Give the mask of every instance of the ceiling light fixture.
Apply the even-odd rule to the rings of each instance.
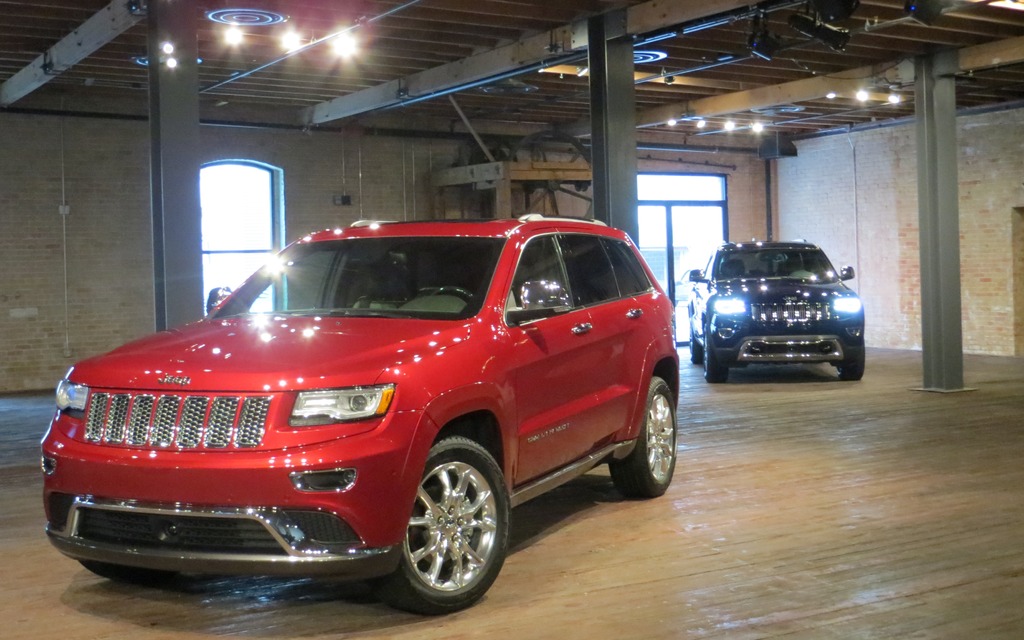
[[[668,126],[672,127],[676,126],[678,121],[675,119],[670,119],[666,122]]]
[[[866,102],[869,98],[869,94],[866,90],[861,89],[856,92],[855,96],[858,101],[862,102]]]
[[[900,95],[896,93],[890,93],[887,98],[888,102],[891,104],[899,104],[902,100]]]
[[[577,77],[582,77],[588,74],[589,72],[589,67],[578,67],[576,73]]]
[[[634,50],[633,54],[634,64],[644,64],[656,62],[663,60],[667,57],[667,53],[659,50]]]
[[[834,91],[829,91],[825,96],[828,100],[833,100],[837,97],[837,93]]]
[[[760,122],[754,122],[751,126],[752,131],[755,133],[759,133],[763,132],[764,128],[764,124]]]
[[[734,130],[736,126],[735,122],[731,120],[727,120],[723,125],[723,129],[726,131],[732,131]]]
[[[224,39],[226,43],[233,46],[241,44],[244,39],[244,34],[242,30],[236,26],[230,26],[224,33]]]
[[[358,44],[354,36],[349,33],[345,33],[333,39],[331,43],[332,48],[337,55],[344,58],[352,57],[358,50]]]
[[[789,17],[789,25],[798,32],[810,38],[818,40],[834,51],[843,52],[850,38],[849,30],[832,26],[810,16],[802,14],[795,14]]]
[[[237,26],[266,26],[278,24],[285,22],[289,19],[286,15],[271,11],[245,8],[226,8],[206,12],[206,18],[211,21],[222,24]]]
[[[289,31],[282,36],[282,44],[285,50],[289,52],[296,50],[302,47],[303,45],[302,39],[296,31]]]
[[[696,121],[696,127],[699,129],[703,129],[707,126],[707,121],[702,118],[701,118]]]

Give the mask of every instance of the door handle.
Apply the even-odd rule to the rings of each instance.
[[[643,310],[639,308],[630,308],[626,313],[627,318],[632,319],[637,319],[643,316]]]
[[[592,324],[588,322],[584,322],[579,324],[572,327],[571,332],[575,335],[583,335],[590,332],[593,328]]]

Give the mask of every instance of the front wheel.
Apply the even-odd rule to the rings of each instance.
[[[394,573],[376,581],[374,587],[381,600],[399,609],[421,614],[436,615],[457,611],[472,605],[481,598],[495,580],[507,554],[510,501],[500,468],[489,452],[477,443],[464,437],[451,437],[439,441],[430,450],[407,528],[401,561]]]
[[[847,381],[857,381],[862,379],[864,373],[865,363],[865,355],[863,351],[860,351],[859,355],[851,360],[845,361],[837,366],[840,380]]]
[[[710,338],[710,332],[707,328],[705,331],[705,338],[706,342],[703,351],[704,378],[709,383],[723,383],[727,381],[728,377],[728,367],[720,363],[716,354]]]
[[[674,396],[667,383],[659,377],[653,377],[649,385],[645,419],[635,446],[630,454],[622,460],[612,461],[609,465],[611,477],[617,489],[628,498],[652,498],[664,494],[671,482],[676,461],[676,428]]]

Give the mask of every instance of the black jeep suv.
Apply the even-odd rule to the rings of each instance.
[[[726,382],[729,368],[754,363],[787,363],[826,362],[836,366],[841,380],[859,380],[863,376],[865,360],[864,339],[864,315],[860,298],[842,282],[854,278],[853,267],[845,267],[837,273],[820,247],[802,242],[754,242],[741,244],[725,243],[716,250],[705,269],[688,272],[692,288],[690,302],[690,353],[693,364],[703,363],[705,378],[710,383]]]

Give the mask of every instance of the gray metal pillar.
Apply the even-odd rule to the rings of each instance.
[[[632,38],[625,36],[625,11],[615,11],[588,20],[589,64],[592,140],[593,194],[594,217],[626,232],[636,242],[638,238],[637,203],[637,181],[636,116]]]
[[[954,74],[958,68],[956,51],[950,51],[934,55],[918,57],[915,62],[916,80],[915,96],[920,247],[922,337],[924,389],[935,391],[963,391],[963,350],[962,343],[956,107]]]
[[[203,315],[201,230],[199,191],[199,130],[197,52],[197,9],[195,0],[150,0],[148,4],[149,109],[151,145],[151,205],[153,237],[156,330],[161,330],[198,319]],[[174,46],[169,54],[164,49],[165,42]],[[175,58],[176,66],[168,65],[169,58]]]

